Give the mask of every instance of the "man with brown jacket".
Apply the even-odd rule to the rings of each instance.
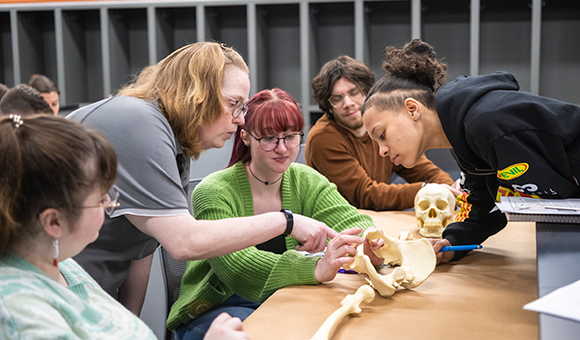
[[[425,181],[444,184],[457,196],[460,192],[451,187],[454,182],[452,178],[424,156],[411,170],[395,164],[387,157],[380,157],[378,146],[369,136],[363,125],[360,109],[370,88],[374,82],[374,75],[366,65],[348,56],[341,56],[326,63],[312,82],[313,95],[316,102],[325,115],[319,119],[309,132],[305,152],[306,163],[324,175],[332,182],[336,184],[340,192],[350,203],[358,208],[377,210],[401,210],[412,208],[414,204],[414,197]],[[389,184],[394,173],[406,180],[406,184]]]

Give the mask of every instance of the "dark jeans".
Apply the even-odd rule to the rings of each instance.
[[[223,312],[227,312],[230,316],[240,318],[243,322],[254,310],[260,306],[260,303],[251,302],[236,294],[235,294],[223,303],[211,309],[199,317],[195,318],[188,324],[180,326],[174,333],[176,340],[202,340],[214,319]]]

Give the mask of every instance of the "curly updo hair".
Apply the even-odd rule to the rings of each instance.
[[[435,109],[435,94],[439,87],[444,84],[446,77],[447,65],[436,57],[436,53],[431,45],[419,39],[414,39],[400,48],[389,46],[384,49],[386,58],[382,66],[388,74],[379,79],[370,90],[361,110],[362,114],[371,107],[377,106],[379,110],[392,110],[402,106],[405,99],[410,97],[414,98],[430,109]]]

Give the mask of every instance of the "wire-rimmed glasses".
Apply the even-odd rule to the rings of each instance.
[[[276,149],[280,141],[280,140],[284,140],[284,145],[289,149],[294,149],[299,147],[301,143],[304,133],[301,132],[297,133],[293,133],[286,136],[280,138],[273,136],[266,136],[259,138],[254,136],[248,132],[248,134],[256,140],[259,144],[262,150],[266,152],[272,151]]]
[[[239,116],[245,117],[245,116],[247,112],[247,107],[246,103],[240,101],[233,98],[229,96],[221,94],[224,96],[224,97],[234,102],[231,113],[233,117],[233,118],[237,118]]]
[[[328,102],[335,108],[344,104],[344,97],[347,96],[352,100],[355,101],[361,99],[363,95],[361,91],[358,87],[354,87],[354,88],[342,94],[337,94],[331,95],[328,100]]]
[[[113,212],[116,207],[120,206],[120,202],[119,204],[118,201],[120,195],[118,191],[113,187],[111,187],[108,192],[105,198],[102,199],[97,206],[82,206],[82,208],[104,208],[105,213],[106,213],[110,216]]]

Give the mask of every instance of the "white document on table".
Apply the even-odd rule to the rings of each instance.
[[[571,199],[539,199],[524,197],[501,197],[500,202],[496,202],[496,206],[504,213],[536,214],[549,214],[554,215],[558,214],[563,215],[580,215],[580,199],[575,198]]]
[[[580,280],[558,289],[532,302],[525,305],[524,309],[547,314],[554,316],[573,320],[574,321],[580,322]]]

